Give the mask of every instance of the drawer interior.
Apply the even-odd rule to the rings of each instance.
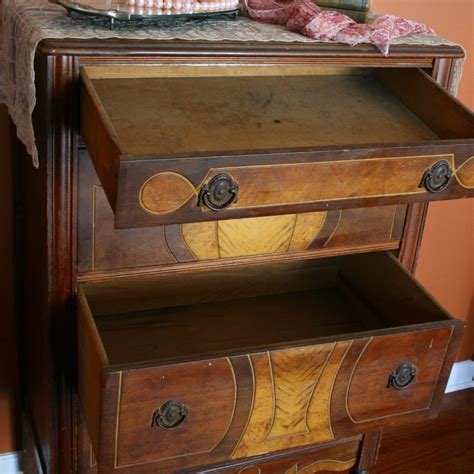
[[[183,67],[120,68],[90,67],[82,70],[81,130],[104,191],[115,215],[115,228],[130,228],[293,213],[463,197],[471,195],[474,188],[472,150],[474,146],[474,115],[432,80],[425,71],[414,68],[350,68],[289,66],[277,69],[263,65],[259,67]],[[440,169],[442,173],[436,188],[425,185]],[[221,190],[219,195],[213,195],[218,186]]]
[[[138,68],[112,73],[101,68],[88,68],[84,79],[99,100],[116,136],[123,154],[141,156],[162,156],[186,154],[309,147],[426,141],[442,138],[474,138],[472,129],[461,122],[456,124],[457,130],[449,132],[440,123],[446,119],[437,107],[436,95],[417,79],[422,71],[406,69],[338,68],[325,67],[289,68],[277,70],[267,67],[215,68],[153,68],[153,74]],[[413,100],[415,87],[425,100],[433,102],[424,105]],[[423,113],[424,107],[433,107],[432,118]]]
[[[375,74],[357,70],[357,73],[334,75],[282,76],[142,78],[92,79],[92,84],[117,135],[124,154],[139,155],[172,155],[196,153],[227,152],[239,150],[262,150],[283,148],[375,143],[390,143],[439,139],[438,135],[382,84]]]
[[[190,273],[130,278],[84,284],[81,288],[81,303],[94,322],[109,365],[120,365],[197,359],[220,354],[245,353],[252,350],[286,347],[316,340],[332,340],[357,333],[393,331],[397,327],[433,324],[452,324],[449,316],[400,265],[391,254],[380,252],[307,261],[249,265],[197,271]]]

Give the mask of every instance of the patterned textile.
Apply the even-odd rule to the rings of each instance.
[[[34,80],[34,56],[38,43],[44,39],[102,39],[117,38],[139,40],[179,40],[265,42],[277,41],[286,42],[317,43],[315,40],[287,30],[282,26],[262,24],[243,17],[233,21],[214,19],[176,23],[163,25],[135,25],[131,23],[118,24],[114,30],[110,30],[104,21],[83,17],[68,17],[64,8],[44,0],[3,0],[1,12],[0,33],[0,101],[6,104],[17,129],[18,136],[24,143],[33,160],[33,165],[38,166],[38,158],[32,122],[32,113],[36,103]],[[393,44],[437,45],[454,43],[431,36],[419,35],[394,41]],[[453,90],[455,91],[460,78],[463,63],[459,60]]]
[[[342,12],[333,10],[323,10],[310,0],[294,0],[289,3],[279,3],[273,0],[245,0],[245,4],[248,15],[253,19],[260,22],[284,25],[291,31],[298,31],[304,35],[320,41],[335,41],[354,46],[361,43],[372,43],[387,57],[390,45],[395,39],[420,34],[435,35],[434,31],[424,24],[414,21],[391,15],[373,16],[369,18],[366,24],[359,24]]]

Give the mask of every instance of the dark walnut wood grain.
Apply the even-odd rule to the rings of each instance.
[[[226,462],[306,447],[358,435],[388,426],[404,425],[412,420],[434,415],[433,403],[446,384],[443,367],[451,364],[459,325],[437,306],[390,254],[379,253],[302,262],[259,265],[154,277],[113,280],[82,285],[79,294],[79,332],[80,336],[79,393],[95,453],[105,473],[119,468],[125,472],[183,472],[202,465]],[[186,420],[172,429],[166,431],[154,422],[157,411],[169,400],[177,400],[187,408]],[[411,384],[402,391],[388,384],[391,375],[400,364],[408,362],[415,366],[418,372]],[[372,306],[370,274],[375,280],[378,272],[385,274],[388,285]],[[403,326],[407,312],[410,317],[409,325]]]
[[[25,147],[16,137],[13,141],[12,157],[16,172],[15,193],[15,230],[19,325],[21,333],[19,352],[21,356],[22,375],[23,439],[23,460],[25,472],[68,472],[72,469],[76,446],[75,441],[73,395],[76,370],[75,350],[76,344],[74,295],[76,290],[76,220],[75,170],[77,153],[77,137],[74,131],[77,115],[74,79],[78,77],[79,59],[68,56],[52,57],[37,55],[35,61],[37,102],[33,115],[33,123],[39,156],[39,169],[34,168]]]
[[[127,228],[304,211],[317,211],[335,208],[454,198],[472,195],[471,179],[474,150],[474,119],[472,114],[420,70],[396,69],[371,74],[371,70],[352,69],[335,72],[324,68],[285,70],[286,76],[274,76],[263,68],[258,77],[252,68],[235,71],[188,71],[189,77],[181,77],[178,66],[174,71],[155,69],[153,78],[135,68],[123,79],[125,67],[114,74],[105,68],[82,71],[82,133],[115,215],[115,226]],[[238,198],[220,213],[209,211],[198,199],[201,190],[214,176],[228,174],[238,186]],[[442,192],[430,192],[421,184],[424,174],[440,160],[446,160],[454,173],[452,183]],[[400,82],[412,84],[410,88],[393,87]],[[447,115],[437,113],[441,107]]]

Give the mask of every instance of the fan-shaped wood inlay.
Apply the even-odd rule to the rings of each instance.
[[[182,236],[190,251],[195,255],[198,260],[239,257],[244,256],[281,253],[305,250],[322,228],[326,218],[327,212],[315,212],[309,213],[227,220],[224,221],[182,224]]]

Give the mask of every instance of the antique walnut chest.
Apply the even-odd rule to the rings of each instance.
[[[30,468],[52,472],[107,473],[304,473],[342,471],[368,472],[375,462],[382,431],[436,415],[462,332],[462,323],[451,318],[412,276],[428,201],[474,196],[474,116],[447,91],[453,78],[453,60],[462,57],[462,49],[452,46],[395,46],[387,59],[367,45],[353,48],[324,44],[85,41],[42,41],[36,60],[38,103],[34,117],[41,164],[37,172],[24,160],[18,172],[23,220],[25,282],[24,330],[27,400],[24,419],[25,455]]]

